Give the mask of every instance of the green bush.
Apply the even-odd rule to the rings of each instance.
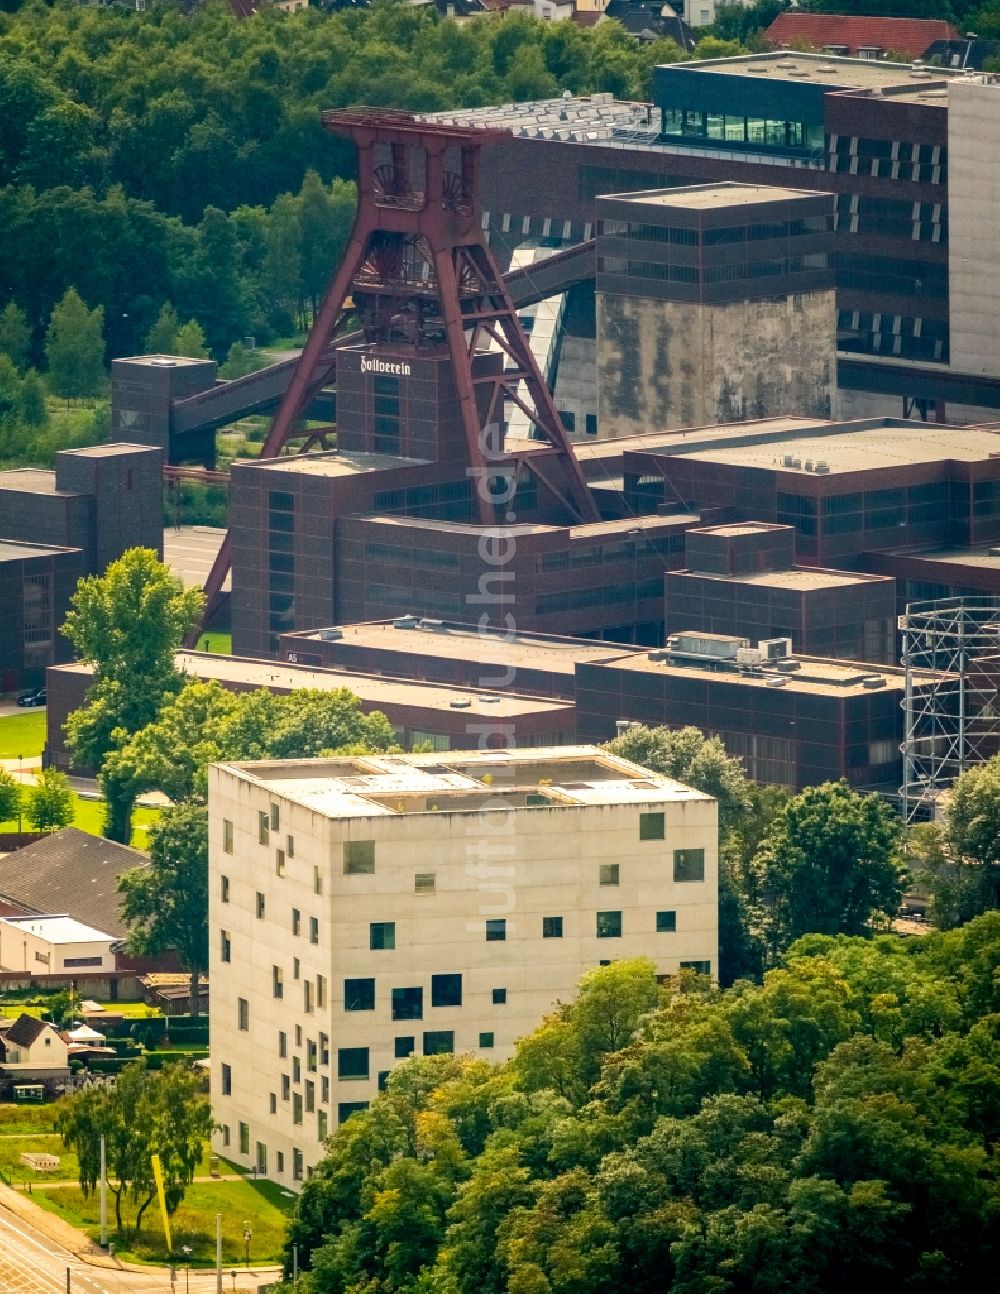
[[[160,1051],[151,1051],[146,1053],[147,1068],[152,1071],[160,1070],[163,1065],[180,1061],[186,1063],[207,1057],[209,1053],[207,1048],[194,1048],[185,1050],[175,1049]]]

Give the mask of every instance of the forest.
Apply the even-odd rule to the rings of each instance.
[[[211,0],[188,13],[169,1],[140,12],[32,0],[12,13],[0,13],[0,217],[5,233],[5,254],[0,265],[0,304],[15,302],[31,329],[31,358],[39,362],[51,310],[72,286],[90,309],[102,308],[108,356],[138,352],[166,301],[182,320],[197,319],[212,352],[222,360],[234,339],[292,334],[305,321],[337,258],[353,217],[352,147],[321,129],[320,110],[361,103],[426,111],[595,89],[648,98],[653,64],[682,57],[669,40],[642,46],[614,22],[586,31],[572,24],[485,18],[463,25],[393,0],[377,0],[371,9],[329,14],[314,8],[291,15],[267,7],[250,21],[237,21],[222,0]]]
[[[660,985],[650,962],[622,962],[588,972],[573,1003],[561,1006],[500,1066],[458,1055],[413,1059],[392,1071],[374,1103],[342,1125],[300,1197],[287,1239],[286,1275],[297,1245],[301,1294],[409,1291],[431,1294],[716,1294],[901,1294],[995,1288],[1000,1208],[995,1150],[1000,1121],[1000,913],[992,912],[957,930],[914,940],[813,935],[798,940],[759,986],[745,981],[723,991],[689,972]]]

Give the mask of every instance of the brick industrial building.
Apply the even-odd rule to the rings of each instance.
[[[794,418],[635,436],[579,448],[581,467],[611,519],[585,525],[557,524],[557,503],[540,488],[515,495],[518,523],[484,528],[473,519],[467,476],[452,465],[336,452],[233,467],[233,647],[239,655],[277,656],[282,633],[405,615],[465,621],[479,617],[500,630],[509,620],[521,630],[662,645],[665,627],[740,632],[740,618],[793,638],[796,648],[888,661],[896,657],[888,610],[892,587],[863,575],[896,576],[897,609],[914,598],[1000,591],[1000,565],[989,551],[1000,539],[1000,437],[990,428],[949,428],[883,419],[836,423]],[[692,567],[685,548],[690,530],[749,521],[792,528],[795,561],[785,545],[782,576],[730,584],[732,622],[685,619],[696,603],[683,604],[679,619],[664,605],[664,578]],[[669,581],[673,595],[690,595],[698,582],[691,575]],[[709,586],[701,579],[702,610],[708,617],[727,614],[703,601]],[[762,609],[763,589],[786,589]],[[711,599],[719,603],[724,590],[715,584]],[[703,562],[697,537],[692,551]]]
[[[58,633],[79,577],[100,572],[129,547],[144,546],[162,553],[162,516],[160,500],[161,451],[143,446],[118,444],[57,452],[53,471],[23,469],[0,472],[0,673],[0,691],[43,682],[46,665],[71,658],[70,644]]]
[[[904,672],[898,667],[789,654],[789,644],[779,639],[761,645],[742,634],[675,633],[664,647],[647,653],[624,645],[526,633],[484,634],[473,625],[407,620],[347,625],[335,630],[283,635],[282,654],[340,669],[363,669],[385,680],[433,678],[463,687],[473,678],[526,694],[539,694],[574,702],[578,734],[590,741],[609,741],[629,722],[680,727],[689,724],[722,738],[728,750],[742,759],[751,777],[799,789],[829,779],[847,778],[853,786],[895,793],[902,779]],[[880,581],[891,597],[893,581]]]
[[[176,654],[175,665],[186,677],[203,682],[214,680],[227,690],[238,693],[262,689],[281,695],[300,689],[331,691],[347,688],[358,700],[363,712],[381,711],[395,730],[396,739],[406,749],[423,746],[433,749],[454,749],[470,745],[497,746],[512,738],[518,745],[533,744],[558,745],[575,740],[576,720],[571,690],[566,696],[529,693],[527,689],[504,686],[500,692],[483,685],[427,681],[415,674],[407,678],[386,678],[365,670],[316,668],[318,653],[302,653],[302,663],[286,663],[187,651]],[[72,756],[65,740],[64,725],[69,714],[81,705],[92,676],[91,667],[78,662],[50,667],[46,674],[48,691],[46,761],[67,770]]]
[[[653,105],[626,104],[601,95],[439,114],[439,120],[509,126],[515,136],[495,149],[482,183],[483,218],[498,256],[529,238],[556,247],[593,237],[601,229],[598,195],[726,181],[817,190],[834,194],[839,385],[846,412],[898,412],[900,399],[943,412],[962,420],[970,407],[1000,408],[1000,354],[984,346],[1000,292],[1000,272],[984,252],[998,215],[988,182],[1000,142],[1000,88],[959,72],[886,62],[784,51],[660,66],[654,70]],[[586,319],[586,305],[577,306],[576,318]]]

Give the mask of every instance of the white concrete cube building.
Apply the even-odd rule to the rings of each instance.
[[[323,1140],[334,1127],[371,1099],[393,1066],[408,1055],[453,1051],[504,1060],[558,1000],[570,999],[581,973],[604,962],[646,955],[664,976],[688,966],[715,974],[718,938],[717,804],[714,799],[591,746],[224,764],[209,771],[211,1075],[217,1151],[280,1182],[299,1183],[323,1155]]]

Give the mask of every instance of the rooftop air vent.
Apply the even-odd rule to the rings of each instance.
[[[787,679],[782,677],[771,677],[766,680],[765,685],[770,688],[779,688],[787,685]]]
[[[828,462],[824,460],[817,460],[814,467],[815,474],[829,474],[830,470],[830,466]]]
[[[442,631],[444,628],[444,622],[439,619],[435,619],[421,618],[418,627],[423,630],[434,631]]]
[[[397,629],[410,630],[417,628],[420,623],[418,617],[411,615],[405,615],[396,618],[392,621],[393,627]]]
[[[791,673],[801,670],[801,663],[797,660],[785,657],[774,661],[774,666],[780,673]]]
[[[862,686],[864,689],[873,690],[886,687],[886,678],[879,676],[875,676],[866,678],[862,680]]]
[[[330,628],[319,631],[318,636],[320,640],[327,641],[336,641],[343,638],[343,631],[339,628]]]
[[[460,709],[471,708],[471,701],[468,699],[454,699],[449,702],[451,708]]]

